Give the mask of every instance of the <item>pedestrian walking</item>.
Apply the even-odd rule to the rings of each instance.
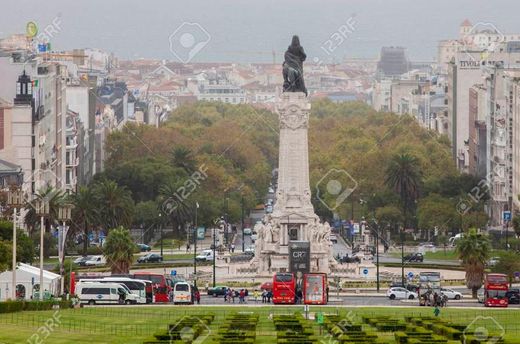
[[[233,244],[231,244],[231,252],[234,253],[235,247],[235,245]]]
[[[201,296],[199,291],[197,291],[199,290],[195,291],[195,299],[198,305],[199,303],[200,305],[200,300]]]
[[[273,291],[268,291],[267,294],[267,303],[271,303],[271,299],[273,295],[272,292]]]
[[[186,252],[189,252],[190,250],[190,245],[188,242],[186,245]]]
[[[256,304],[258,302],[258,298],[260,294],[258,290],[255,289],[253,292],[253,296]]]
[[[267,292],[268,291],[264,290],[262,292],[262,303],[266,303],[267,299]]]
[[[244,302],[245,304],[245,290],[243,289],[241,289],[239,295],[239,303],[243,304]]]

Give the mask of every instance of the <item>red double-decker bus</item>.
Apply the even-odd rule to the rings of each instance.
[[[508,279],[507,275],[503,274],[493,273],[489,273],[485,275],[484,296],[484,305],[487,307],[508,307],[508,299],[506,295],[509,288]]]
[[[295,277],[293,273],[275,273],[273,280],[272,293],[273,291],[273,304],[294,304],[296,296],[296,281]]]
[[[303,292],[304,304],[311,304],[322,305],[327,304],[328,300],[327,289],[327,275],[324,273],[309,273],[303,275]]]

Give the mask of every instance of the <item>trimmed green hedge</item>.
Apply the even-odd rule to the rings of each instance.
[[[24,311],[37,311],[52,310],[53,306],[58,305],[60,309],[65,308],[72,308],[72,301],[54,301],[50,300],[48,301],[10,301],[0,302],[0,313],[10,313]]]

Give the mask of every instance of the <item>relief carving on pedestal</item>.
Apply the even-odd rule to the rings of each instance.
[[[302,128],[308,128],[308,112],[306,111],[296,104],[291,104],[286,107],[279,108],[280,120],[280,129],[290,129],[294,130]]]

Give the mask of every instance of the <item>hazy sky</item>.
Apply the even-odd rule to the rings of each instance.
[[[76,47],[95,47],[114,52],[122,58],[151,57],[165,59],[175,59],[169,48],[169,37],[183,22],[198,23],[209,35],[209,41],[195,57],[194,61],[272,61],[272,49],[279,53],[277,61],[281,60],[280,54],[288,46],[292,34],[299,34],[309,57],[326,61],[348,57],[376,57],[382,45],[397,45],[407,47],[410,58],[431,61],[436,55],[437,40],[455,37],[458,33],[459,24],[466,18],[473,22],[491,22],[504,33],[520,32],[520,1],[516,0],[342,0],[185,0],[0,0],[0,36],[24,32],[26,21],[36,21],[41,30],[58,18],[62,30],[52,38],[53,49],[68,49]],[[355,31],[342,43],[334,45],[335,51],[328,56],[321,47],[327,46],[326,41],[353,15]]]

